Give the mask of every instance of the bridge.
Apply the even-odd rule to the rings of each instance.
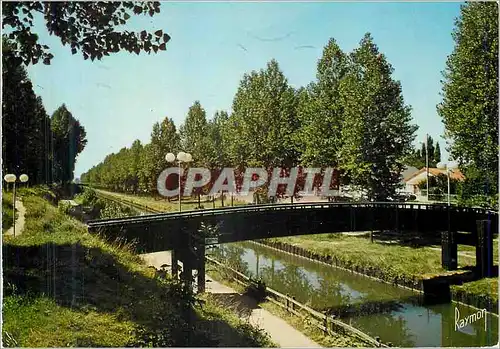
[[[171,213],[165,213],[115,219],[94,220],[87,223],[89,232],[102,234],[106,238],[113,240],[118,238],[127,241],[135,241],[138,252],[143,253],[172,250],[172,272],[176,277],[178,273],[178,262],[182,261],[184,271],[181,275],[186,282],[190,282],[193,268],[198,270],[198,285],[200,292],[204,290],[205,263],[204,258],[206,238],[213,237],[215,231],[218,239],[216,243],[223,243],[299,235],[364,231],[409,231],[432,237],[441,236],[443,267],[449,270],[457,269],[457,244],[462,244],[476,246],[476,266],[480,277],[493,275],[493,234],[498,232],[498,213],[484,209],[430,204],[367,202],[365,203],[311,203],[255,205]]]

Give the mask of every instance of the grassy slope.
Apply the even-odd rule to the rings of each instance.
[[[6,193],[6,191],[2,192],[2,231],[4,232],[8,230],[13,224],[13,202],[12,193],[10,192]],[[17,213],[16,211],[16,215],[17,217]]]
[[[107,243],[100,238],[89,234],[81,223],[60,213],[43,199],[35,196],[28,196],[23,200],[27,209],[25,230],[20,237],[5,237],[3,247],[4,265],[3,342],[8,346],[62,347],[67,346],[169,346],[267,346],[272,345],[264,334],[240,321],[236,315],[209,302],[202,307],[196,306],[191,314],[191,326],[187,322],[188,315],[182,316],[186,302],[181,300],[182,290],[176,282],[166,277],[159,277],[156,271],[145,266],[137,255],[132,254],[130,246]]]
[[[285,242],[302,247],[320,254],[333,256],[345,261],[350,261],[353,265],[377,267],[395,276],[403,276],[423,278],[454,273],[457,271],[445,271],[441,265],[441,253],[440,246],[413,247],[394,244],[371,243],[369,238],[336,234],[320,234],[280,238],[275,240]],[[475,293],[486,293],[498,298],[498,286],[494,287],[490,278],[472,283],[467,283],[461,286],[465,290],[469,290]],[[475,266],[475,255],[471,252],[468,256],[458,255],[459,267]],[[495,260],[498,264],[498,240],[494,239],[494,252]],[[459,251],[470,251],[469,247],[459,245]],[[437,250],[432,248],[440,247]]]
[[[111,192],[99,189],[93,189],[102,192],[107,195],[116,197],[116,198],[152,208],[160,211],[171,212],[179,211],[178,210],[179,205],[177,200],[170,202],[164,199],[156,199],[150,196],[137,196],[129,194]],[[198,206],[197,198],[183,198],[182,207],[182,211],[193,210]],[[201,204],[205,209],[209,209],[213,208],[213,202],[203,202],[202,199]],[[224,207],[231,206],[231,199],[229,195],[224,200]],[[222,207],[222,202],[219,197],[215,202],[215,207],[218,208]],[[243,205],[245,203],[234,198],[232,203],[235,205]]]

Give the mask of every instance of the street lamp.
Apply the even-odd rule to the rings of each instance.
[[[456,162],[452,161],[448,163],[440,162],[437,164],[437,168],[442,170],[446,170],[447,175],[448,189],[448,206],[450,206],[450,172],[453,170],[458,168],[458,164]]]
[[[179,212],[181,212],[181,163],[188,163],[192,161],[192,157],[191,153],[179,152],[176,157],[173,153],[170,153],[166,154],[165,159],[167,162],[172,163],[177,159],[178,166],[179,170]]]
[[[15,174],[7,174],[4,176],[4,180],[9,183],[13,183],[13,217],[14,215],[13,224],[13,234],[15,238],[15,212],[16,192],[16,182],[17,178]],[[27,182],[29,178],[26,174],[22,174],[20,177],[20,181],[24,183],[25,182]]]
[[[428,142],[428,134],[426,134],[425,142],[420,141],[421,144],[425,145],[426,161],[426,181],[427,201],[429,201],[429,161]]]

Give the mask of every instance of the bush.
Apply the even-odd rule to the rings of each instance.
[[[60,212],[64,214],[69,214],[72,207],[72,205],[67,201],[59,201],[58,206],[59,213]]]

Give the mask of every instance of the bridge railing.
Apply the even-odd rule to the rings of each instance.
[[[94,220],[88,222],[88,226],[99,225],[109,225],[118,224],[125,221],[130,222],[149,222],[173,219],[200,217],[210,217],[232,213],[254,212],[275,211],[287,210],[291,211],[295,210],[316,209],[329,209],[334,207],[357,208],[355,207],[380,208],[386,208],[420,210],[434,210],[438,211],[449,210],[457,212],[464,212],[497,215],[499,213],[482,209],[452,206],[448,206],[445,204],[417,204],[386,202],[359,202],[355,203],[306,203],[284,204],[264,204],[221,208],[202,210],[194,210],[179,212],[171,212],[159,213],[143,216]]]

